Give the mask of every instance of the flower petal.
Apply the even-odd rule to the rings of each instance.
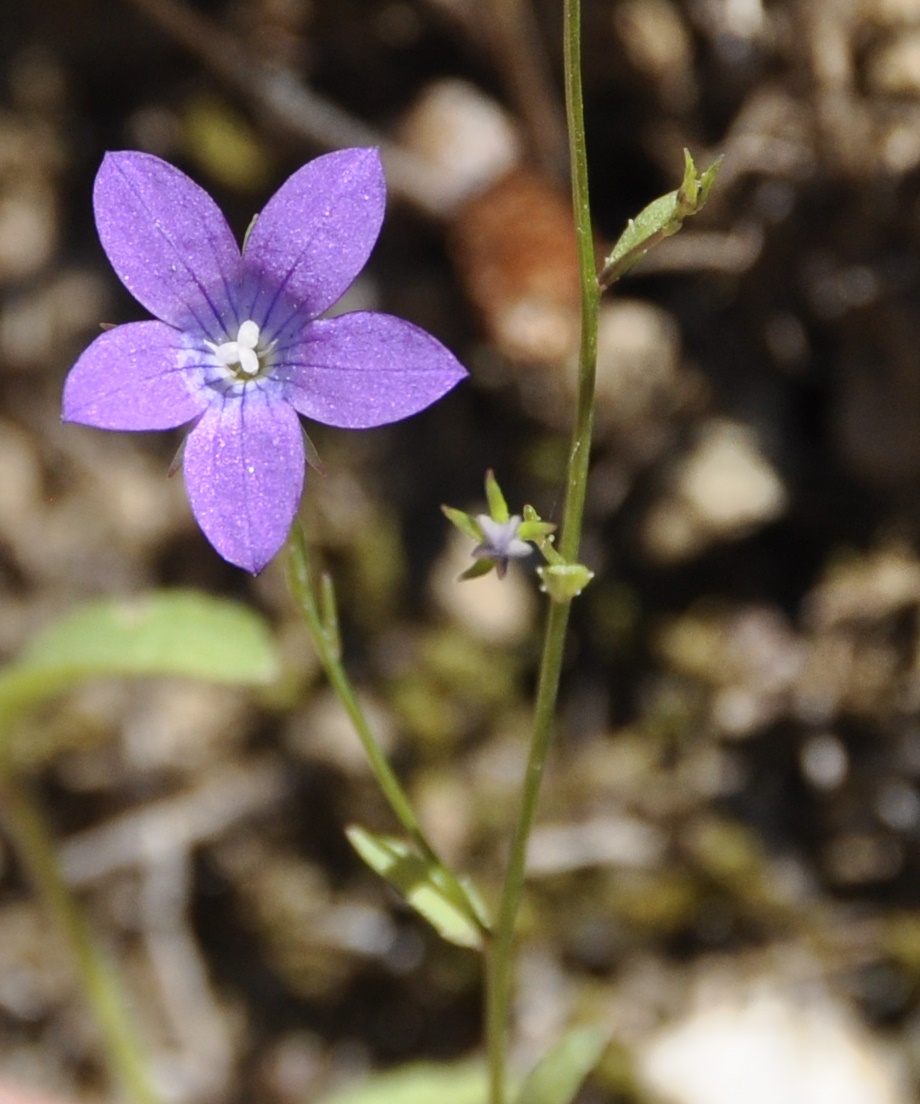
[[[63,420],[105,429],[122,430],[152,430],[173,428],[192,420],[208,404],[207,396],[190,388],[190,377],[182,365],[186,351],[177,330],[161,322],[150,321],[122,325],[103,333],[84,352],[69,373],[65,383],[63,401]]]
[[[124,285],[140,303],[159,319],[183,329],[195,322],[204,334],[218,340],[230,322],[239,324],[229,298],[241,275],[240,250],[219,208],[205,191],[174,166],[150,154],[125,151],[106,154],[96,178],[93,203],[101,244]]]
[[[286,403],[252,385],[240,396],[229,396],[211,406],[187,438],[184,459],[184,471],[191,508],[207,538],[225,560],[257,574],[282,548],[296,513],[304,482],[304,457],[303,434],[296,413]]]
[[[286,383],[288,399],[297,410],[309,418],[325,424],[345,428],[368,428],[393,422],[420,411],[444,395],[468,374],[454,356],[430,334],[397,317],[374,312],[355,312],[310,324],[304,344],[285,357],[275,376]]]
[[[346,149],[315,158],[291,176],[266,205],[251,230],[244,251],[244,267],[264,297],[250,315],[263,327],[268,322],[277,327],[285,322],[283,317],[271,318],[274,307],[283,298],[300,304],[308,318],[315,318],[337,301],[363,268],[378,237],[383,218],[386,194],[382,165],[376,148]]]

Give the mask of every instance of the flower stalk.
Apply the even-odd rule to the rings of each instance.
[[[553,730],[570,606],[568,601],[550,601],[544,638],[529,754],[493,938],[487,952],[486,987],[486,1023],[489,1069],[490,1104],[506,1104],[508,1038],[512,988],[512,961],[516,921],[523,896],[527,847],[535,817]],[[590,208],[581,73],[581,23],[580,0],[564,0],[564,61],[571,181],[581,288],[581,333],[576,414],[568,458],[565,505],[558,549],[565,562],[576,563],[581,540],[593,425],[599,305],[601,290],[597,277]]]
[[[306,542],[299,523],[294,523],[288,541],[288,579],[290,590],[302,613],[322,666],[332,688],[349,718],[383,794],[395,815],[422,857],[437,867],[452,890],[452,899],[463,908],[472,924],[485,936],[483,920],[468,902],[468,892],[450,868],[442,862],[427,837],[413,809],[410,801],[377,741],[348,676],[342,660],[337,618],[331,581],[328,576],[323,576],[320,595],[317,595]]]

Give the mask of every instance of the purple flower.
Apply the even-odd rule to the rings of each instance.
[[[366,262],[379,233],[385,207],[385,184],[379,155],[375,149],[349,149],[319,157],[296,172],[271,199],[250,230],[242,255],[225,219],[209,195],[176,168],[154,156],[137,152],[108,153],[99,169],[93,194],[96,223],[104,250],[125,287],[159,320],[120,325],[98,336],[71,370],[64,388],[63,419],[110,430],[160,430],[193,423],[185,444],[183,466],[191,508],[208,539],[225,560],[256,573],[281,549],[295,516],[304,484],[304,440],[298,414],[338,428],[368,428],[399,420],[427,407],[467,375],[454,356],[428,333],[392,315],[361,311],[322,320],[318,317],[342,296]]]
[[[533,547],[517,536],[523,519],[515,514],[503,522],[485,514],[477,516],[476,520],[483,534],[483,541],[473,549],[472,556],[477,559],[487,559],[494,562],[499,578],[504,578],[510,560],[523,558],[532,554]]]

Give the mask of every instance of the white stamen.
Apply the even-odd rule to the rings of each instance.
[[[218,362],[228,367],[236,366],[243,375],[256,376],[262,367],[256,350],[260,337],[260,327],[251,319],[243,322],[238,330],[237,339],[217,345],[207,342],[212,349]]]
[[[239,329],[237,339],[237,343],[242,346],[249,349],[255,349],[259,340],[260,334],[259,326],[251,319],[242,323]]]
[[[228,342],[214,347],[214,353],[217,360],[222,364],[229,366],[238,362],[238,342]]]
[[[252,376],[257,374],[260,368],[259,358],[254,349],[246,347],[240,347],[238,344],[238,361],[240,369],[244,374]]]

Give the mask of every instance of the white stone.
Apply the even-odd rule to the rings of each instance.
[[[429,162],[439,181],[448,208],[481,190],[510,170],[521,159],[521,142],[512,119],[500,106],[468,82],[449,78],[431,83],[405,117],[400,129],[404,145]]]
[[[510,565],[504,579],[499,579],[495,571],[473,580],[459,582],[457,577],[474,563],[470,553],[474,546],[470,539],[455,530],[451,534],[448,546],[432,572],[431,590],[436,603],[450,618],[480,640],[499,645],[516,643],[532,631],[535,611],[535,587],[525,576],[531,569],[529,560]],[[533,565],[542,562],[538,554],[534,553]]]
[[[715,542],[739,538],[780,516],[786,508],[787,498],[782,480],[760,450],[755,432],[747,426],[724,419],[712,418],[705,424],[694,447],[677,465],[672,476],[671,490],[652,507],[644,522],[643,535],[647,551],[658,560],[674,561],[691,556]]]
[[[704,525],[719,534],[731,534],[772,520],[781,514],[786,504],[786,496],[782,482],[759,448],[754,432],[741,424],[716,419],[708,423],[696,447],[683,465],[678,477],[678,494],[693,510]]]
[[[668,1104],[908,1104],[912,1098],[907,1088],[905,1072],[871,1034],[853,1018],[846,1007],[817,986],[803,992],[803,987],[764,978],[747,984],[727,976],[699,990],[693,1009],[684,1018],[664,1028],[639,1051],[638,1066],[643,1088]]]

